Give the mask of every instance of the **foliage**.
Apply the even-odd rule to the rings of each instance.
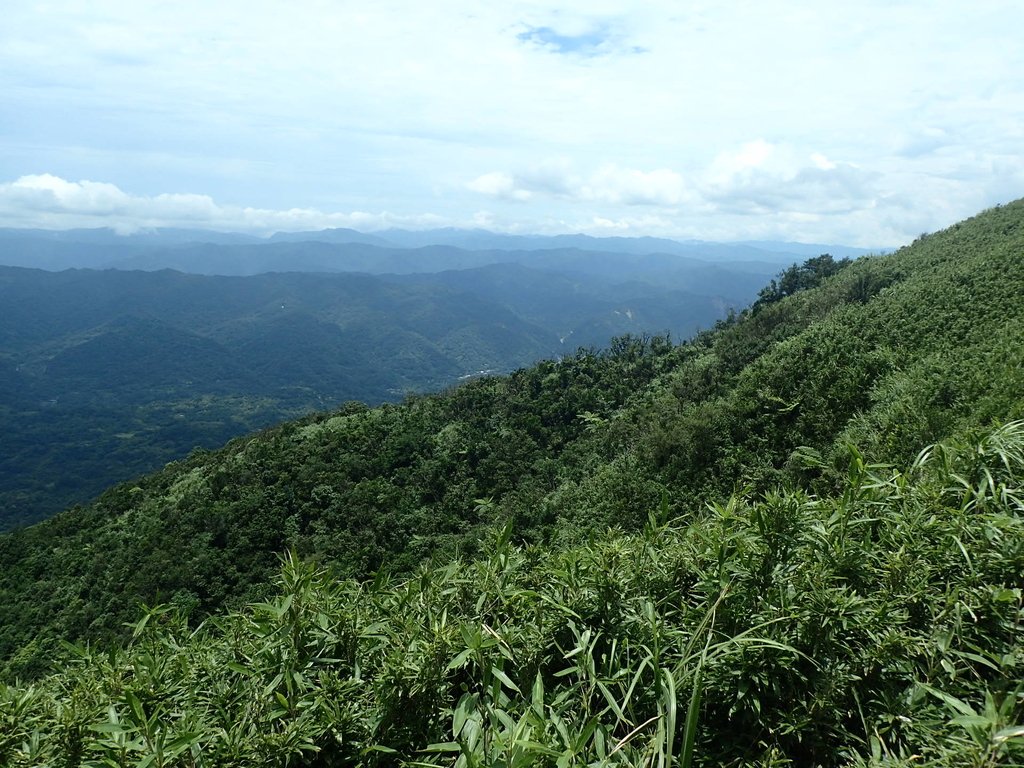
[[[128,648],[107,652],[80,646],[66,668],[31,685],[0,689],[0,762],[9,766],[445,765],[450,766],[892,765],[979,766],[1014,765],[1024,758],[1024,422],[1012,422],[990,432],[925,449],[905,470],[869,463],[852,450],[840,492],[824,498],[793,489],[741,496],[671,520],[664,506],[636,533],[609,531],[562,552],[513,544],[509,526],[489,541],[481,558],[418,568],[407,580],[341,581],[290,552],[268,599],[193,627],[170,605],[147,609],[132,628]]]
[[[604,352],[590,351],[376,409],[353,403],[202,452],[41,524],[0,537],[0,765],[21,766],[502,766],[998,766],[1024,762],[1024,382],[1020,296],[1024,294],[1024,201],[921,240],[896,254],[837,265],[825,256],[787,272],[759,304],[679,346],[662,337],[621,338]]]
[[[330,563],[342,575],[367,575],[383,567],[406,572],[430,554],[452,554],[460,547],[470,550],[496,516],[517,519],[522,535],[539,539],[550,522],[529,505],[536,495],[558,483],[564,456],[591,434],[581,412],[605,418],[671,363],[676,349],[664,338],[620,340],[608,352],[583,352],[559,362],[546,362],[503,378],[486,378],[463,385],[442,396],[413,398],[404,404],[370,409],[355,402],[334,413],[312,416],[233,443],[220,453],[199,452],[159,473],[109,490],[88,508],[72,510],[42,524],[0,536],[0,657],[8,658],[48,624],[44,638],[110,637],[119,634],[140,601],[169,600],[202,616],[227,602],[258,598],[274,571],[274,554],[289,546]],[[509,505],[500,511],[478,509],[477,499],[501,498]],[[54,649],[40,646],[32,657],[49,658]]]
[[[837,261],[828,253],[807,260],[801,265],[794,264],[785,270],[767,286],[759,292],[758,297],[750,309],[755,312],[765,305],[774,303],[788,296],[817,286],[825,279],[837,273],[851,263],[850,259],[844,258]]]

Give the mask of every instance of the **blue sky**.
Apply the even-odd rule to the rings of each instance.
[[[203,227],[254,232],[348,226],[369,231],[386,227],[479,226],[510,232],[576,232],[729,240],[764,238],[890,247],[1024,193],[1024,3],[995,1],[701,2],[468,2],[236,1],[7,0],[0,35],[0,226]]]

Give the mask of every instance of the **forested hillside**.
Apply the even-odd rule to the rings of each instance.
[[[788,243],[722,244],[643,238],[509,236],[478,230],[389,231],[377,236],[344,229],[274,235],[270,238],[195,230],[161,229],[124,235],[106,229],[57,231],[0,229],[0,263],[23,268],[0,268],[0,426],[8,448],[0,458],[0,531],[41,520],[73,504],[88,502],[106,487],[158,468],[197,447],[214,448],[239,435],[356,399],[371,404],[399,401],[407,393],[434,391],[482,371],[504,372],[584,347],[605,348],[615,335],[662,332],[684,339],[749,303],[782,262],[799,258],[802,246]]]
[[[684,338],[746,304],[767,278],[719,269],[690,270],[660,287],[634,281],[622,283],[590,274],[567,276],[510,264],[426,275],[264,274],[246,278],[190,275],[168,271],[146,272],[74,270],[57,273],[0,266],[0,423],[7,447],[0,459],[0,530],[36,521],[74,504],[90,500],[110,485],[156,469],[198,447],[214,448],[241,434],[355,400],[374,404],[400,400],[406,393],[432,391],[483,371],[505,372],[586,346],[605,347],[615,335],[631,332],[669,332]]]
[[[398,400],[407,392],[435,389],[481,368],[515,368],[558,351],[557,332],[531,324],[504,306],[440,286],[398,285],[365,275],[266,275],[250,278],[215,278],[169,272],[71,271],[59,273],[0,267],[0,358],[6,363],[7,395],[0,399],[0,419],[6,446],[0,465],[0,527],[38,520],[76,502],[88,501],[110,484],[153,470],[199,446],[213,448],[238,435],[351,400]]]
[[[59,641],[88,639],[101,649],[135,636],[127,652],[86,651],[32,689],[6,689],[10,761],[151,758],[169,765],[284,763],[311,765],[671,765],[1013,765],[1022,759],[1024,600],[1024,442],[1019,421],[1024,412],[1024,200],[926,237],[890,256],[863,258],[843,267],[817,258],[781,274],[750,309],[679,346],[660,338],[624,338],[603,353],[588,352],[379,408],[352,406],[289,424],[201,453],[39,525],[0,537],[0,646],[9,678],[38,676],[57,658],[71,658]],[[139,623],[139,601],[166,605]],[[282,576],[275,555],[292,551]]]

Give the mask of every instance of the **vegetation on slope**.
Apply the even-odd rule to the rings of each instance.
[[[483,557],[418,568],[407,580],[339,581],[290,554],[270,599],[191,628],[171,606],[151,608],[136,625],[127,649],[108,652],[82,647],[68,667],[30,687],[0,687],[0,763],[6,766],[365,766],[388,765],[501,766],[975,766],[1020,765],[1024,748],[1024,422],[1013,422],[981,436],[924,450],[904,471],[867,463],[854,450],[836,495],[820,496],[794,489],[739,496],[672,520],[665,505],[638,533],[595,535],[589,542],[560,551],[510,544],[511,527],[489,542]]]
[[[0,536],[0,657],[7,657],[45,627],[40,658],[49,658],[54,638],[114,635],[136,611],[138,600],[167,599],[205,614],[231,600],[253,599],[276,571],[275,555],[288,547],[329,562],[342,575],[365,576],[383,567],[406,572],[432,552],[453,554],[459,545],[471,547],[498,516],[495,499],[518,500],[525,534],[531,502],[557,485],[564,467],[579,463],[567,455],[589,432],[579,413],[608,414],[669,364],[674,348],[664,339],[620,343],[607,353],[584,353],[558,363],[548,362],[509,376],[474,382],[445,394],[372,409],[356,403],[338,412],[310,417],[234,443],[218,453],[199,452],[157,474],[112,489],[87,508],[76,509],[44,523]]]
[[[826,260],[808,262],[805,289],[783,297],[766,296],[753,310],[679,347],[660,339],[623,339],[606,353],[580,355],[376,410],[354,406],[239,440],[217,453],[199,453],[142,481],[114,488],[90,506],[0,538],[0,650],[10,673],[31,674],[56,653],[58,638],[114,638],[134,615],[138,602],[172,602],[195,618],[265,594],[277,553],[289,547],[344,577],[368,577],[383,569],[406,574],[427,556],[473,555],[487,530],[512,522],[516,541],[571,545],[610,525],[635,531],[664,500],[672,516],[691,516],[707,502],[722,502],[738,487],[755,493],[786,485],[827,496],[841,488],[851,442],[882,461],[910,462],[919,446],[998,420],[1024,417],[1024,314],[1024,203],[1014,203],[922,240],[892,256],[863,259],[837,270]]]
[[[553,353],[558,347],[557,332],[527,322],[494,303],[432,285],[399,286],[366,275],[266,275],[250,278],[216,278],[165,272],[149,273],[69,271],[57,274],[34,270],[0,268],[0,300],[6,309],[0,322],[0,359],[7,363],[8,386],[0,385],[0,422],[7,450],[0,462],[0,529],[36,521],[93,498],[110,485],[156,469],[198,447],[214,448],[239,435],[356,399],[374,404],[452,383],[461,375],[484,368],[512,369]]]

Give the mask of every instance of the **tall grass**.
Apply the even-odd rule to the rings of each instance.
[[[871,464],[853,451],[843,492],[827,499],[784,488],[757,498],[738,497],[675,521],[653,514],[643,531],[630,536],[611,531],[563,552],[516,545],[510,527],[494,535],[483,559],[425,567],[406,581],[339,582],[292,554],[284,555],[276,597],[194,627],[167,606],[149,609],[134,626],[132,643],[122,650],[75,647],[64,666],[32,687],[0,687],[0,766],[433,766],[476,767],[837,765],[994,766],[1024,762],[1024,547],[1024,423],[1014,422],[969,441],[932,446],[905,470]]]

